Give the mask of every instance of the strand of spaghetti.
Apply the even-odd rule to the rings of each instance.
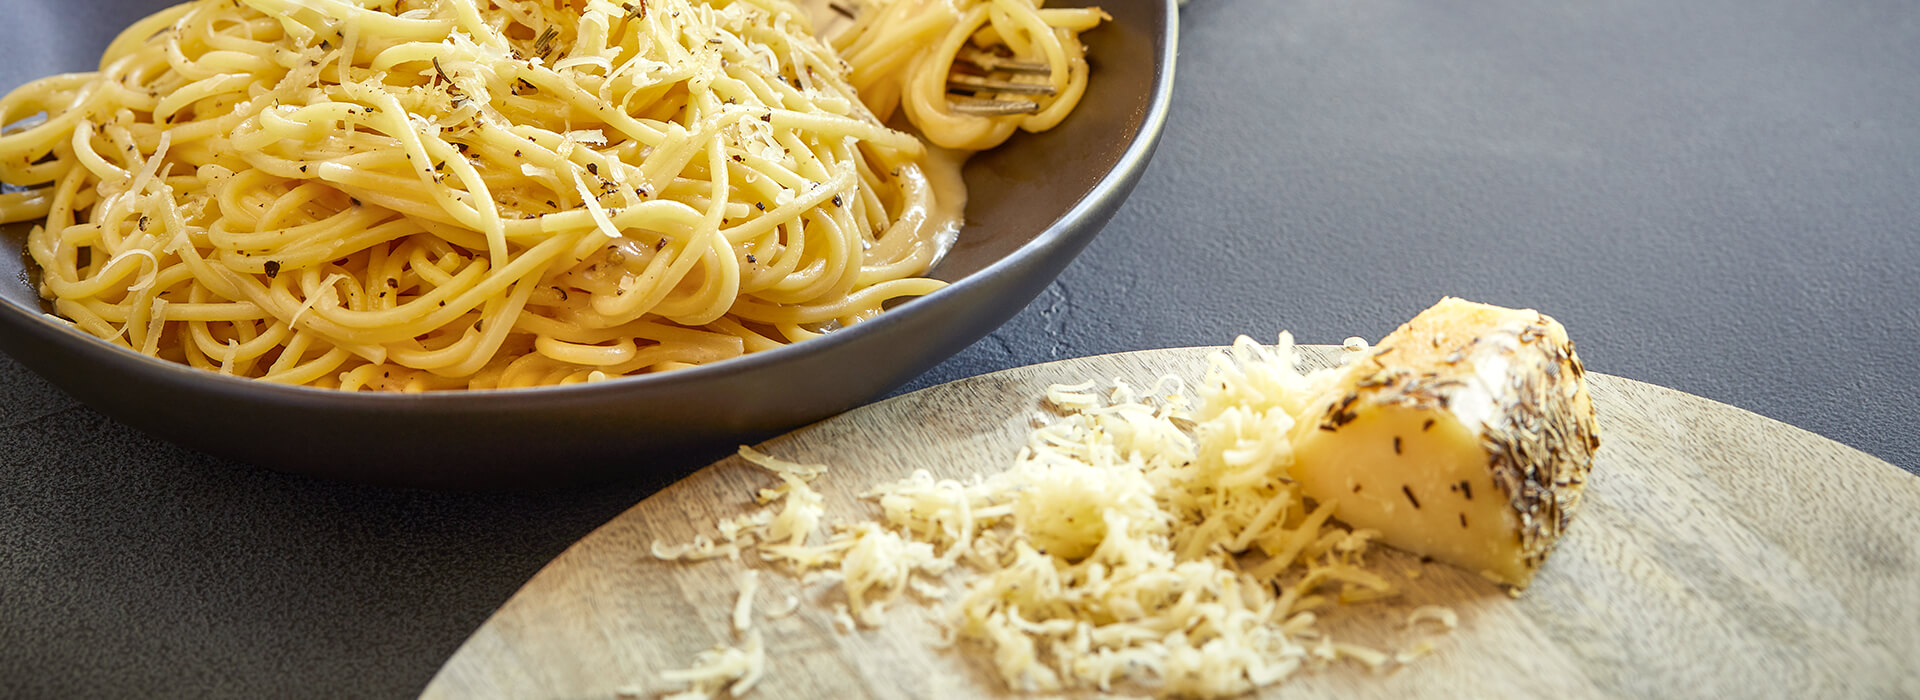
[[[876,22],[893,22],[885,32],[850,31],[845,35],[857,42],[841,47],[841,51],[856,68],[852,74],[852,81],[857,90],[865,91],[871,85],[895,72],[917,52],[912,48],[922,46],[946,32],[958,18],[951,12],[914,12],[912,3],[896,2],[876,13]]]
[[[688,237],[671,240],[640,274],[625,278],[616,294],[595,296],[591,302],[591,308],[602,316],[619,319],[632,319],[649,312],[661,302],[686,275],[709,247],[708,239],[716,235],[713,230],[704,226],[695,226]]]
[[[1034,12],[1043,23],[1054,28],[1075,33],[1090,31],[1109,18],[1101,9],[1088,7],[1090,8],[1036,8]]]
[[[473,307],[453,305],[459,294],[472,289],[485,281],[487,268],[484,260],[475,260],[433,289],[394,309],[356,314],[351,318],[367,323],[366,327],[347,326],[329,318],[324,312],[301,323],[302,309],[311,310],[310,297],[293,294],[289,280],[277,279],[270,285],[263,285],[251,276],[234,275],[241,294],[269,311],[272,316],[286,319],[297,328],[344,341],[350,338],[362,344],[393,342],[415,337],[432,328],[440,327],[465,314]],[[369,323],[370,319],[385,321],[385,325]]]
[[[744,352],[758,352],[778,348],[783,343],[766,335],[749,328],[737,320],[730,318],[723,318],[710,325],[710,328],[729,334],[740,339]]]
[[[291,188],[275,197],[266,209],[258,215],[258,233],[263,237],[270,236],[285,241],[298,241],[303,237],[298,234],[301,228],[313,224],[326,224],[336,217],[353,214],[351,208],[338,210],[329,214],[323,220],[314,218],[321,207],[332,208],[320,202],[321,198],[334,192],[332,188],[314,181],[295,181]],[[278,231],[293,231],[293,234],[277,234]],[[355,249],[363,246],[351,246]]]
[[[401,147],[412,161],[423,190],[456,222],[485,233],[488,243],[488,251],[496,267],[505,266],[508,253],[500,220],[492,206],[481,207],[465,200],[461,193],[450,188],[438,186],[440,182],[434,171],[433,163],[452,161],[464,165],[464,160],[457,151],[437,136],[437,128],[412,118],[393,95],[360,83],[350,83],[339,86],[349,96],[379,109],[366,117],[365,122],[399,141]],[[468,173],[473,179],[469,184],[478,184],[478,178],[469,168]]]
[[[701,289],[677,305],[662,301],[660,314],[683,325],[696,326],[711,322],[726,312],[739,293],[739,263],[725,237],[717,233],[726,220],[724,203],[728,200],[731,186],[730,168],[722,137],[716,130],[707,143],[708,160],[707,167],[712,176],[711,203],[701,230],[717,232],[706,236],[702,260],[707,268]]]
[[[273,245],[273,241],[258,241],[245,237],[231,246],[221,246],[220,262],[230,270],[247,274],[266,274],[268,267],[294,269],[315,266],[376,244],[397,240],[418,233],[423,229],[413,221],[402,218],[389,219],[377,225],[365,226],[356,225],[359,221],[372,218],[368,216],[349,216],[332,218],[283,231],[301,234],[304,240],[288,245],[276,245],[272,257],[244,254],[245,247],[255,245]]]
[[[851,294],[845,298],[822,304],[778,306],[765,305],[744,299],[735,305],[735,312],[739,317],[762,323],[797,324],[819,323],[835,319],[865,309],[879,309],[888,300],[904,297],[927,295],[945,285],[937,280],[910,278],[890,281],[865,288]]]
[[[975,32],[986,23],[988,6],[983,4],[971,8],[951,27],[935,49],[922,53],[910,68],[902,93],[902,104],[908,117],[923,130],[929,140],[943,147],[967,150],[979,150],[1005,140],[1018,127],[1010,122],[969,115],[954,114],[948,109],[945,84],[953,59]]]
[[[862,232],[857,227],[841,193],[836,193],[831,206],[822,209],[828,215],[824,218],[838,234],[829,240],[834,245],[827,252],[827,257],[835,263],[834,284],[822,291],[824,296],[844,296],[852,291],[858,279],[861,262],[866,253]],[[850,144],[845,142],[834,144],[830,142],[827,148],[836,164],[835,169],[857,174]]]
[[[745,351],[737,338],[728,343],[707,345],[689,344],[668,345],[664,344],[645,347],[637,350],[633,359],[621,364],[607,367],[605,371],[615,374],[626,374],[650,368],[664,368],[672,363],[703,364],[737,357]]]
[[[132,176],[127,170],[106,160],[93,146],[93,136],[96,132],[96,126],[91,120],[83,119],[77,124],[71,139],[71,146],[76,160],[96,178],[105,181],[124,180]]]
[[[288,338],[278,354],[263,372],[266,376],[283,375],[299,365],[301,359],[316,345],[315,336],[301,332],[283,336]],[[236,347],[229,354],[234,355],[236,361],[243,361],[249,364],[261,358],[251,355]],[[324,349],[326,344],[321,340],[320,344]],[[281,325],[282,329],[290,327]]]
[[[281,372],[271,372],[260,377],[260,381],[289,384],[309,384],[334,371],[350,359],[348,351],[338,346],[328,350],[320,356]]]
[[[103,52],[99,65],[102,69],[126,55],[137,51],[149,44],[163,31],[168,31],[179,19],[201,7],[193,3],[181,3],[166,8],[135,21],[115,36]]]
[[[931,209],[934,205],[933,187],[917,165],[901,165],[899,174],[894,177],[903,196],[898,204],[899,212],[896,218],[892,218],[888,229],[881,234],[867,252],[870,258],[876,258],[884,264],[897,266],[910,260],[923,258],[933,253],[931,236],[923,234],[925,228],[936,225],[932,220]],[[870,274],[886,276],[883,272],[876,271]]]
[[[56,183],[51,207],[44,224],[36,229],[28,239],[28,251],[43,270],[43,284],[51,286],[69,283],[79,277],[78,250],[67,244],[66,237],[70,229],[76,228],[70,207],[87,175],[85,169],[71,169]]]
[[[526,81],[544,94],[557,91],[566,101],[566,106],[586,111],[614,128],[624,136],[649,145],[657,145],[662,136],[660,131],[625,113],[614,109],[554,70],[540,66],[531,66],[517,70],[521,73],[517,79]]]
[[[21,221],[46,218],[51,211],[52,199],[44,189],[22,192],[0,192],[0,221]]]
[[[775,227],[797,220],[801,213],[817,209],[828,203],[836,193],[854,187],[856,171],[847,168],[822,186],[808,189],[790,202],[770,209],[767,214],[726,230],[725,237],[731,242],[738,243],[770,233]],[[782,184],[793,183],[795,189],[801,189],[802,182],[800,178],[789,175]],[[750,167],[765,162],[750,158],[747,163]]]
[[[346,0],[243,0],[245,5],[279,21],[280,26],[293,35],[304,39],[313,36],[334,23],[355,23],[368,33],[399,42],[441,41],[454,29],[455,23],[447,19],[417,16],[412,13],[394,15],[376,11]],[[218,7],[218,3],[200,3],[201,7]]]
[[[175,90],[162,97],[153,109],[153,118],[160,121],[168,121],[189,104],[223,95],[242,92],[253,82],[253,76],[244,74],[218,74],[190,83]]]
[[[478,308],[490,299],[502,296],[508,287],[538,272],[583,233],[577,231],[555,236],[525,251],[510,262],[507,267],[478,273],[480,279],[451,298],[444,308],[456,311]],[[314,314],[333,326],[333,332],[328,334],[352,339],[355,343],[379,343],[398,336],[418,336],[418,332],[409,333],[406,322],[413,309],[359,311],[322,307],[314,309]],[[421,318],[431,318],[444,311],[431,311]],[[424,296],[409,305],[423,305]]]
[[[1085,82],[1086,65],[1071,31],[1051,27],[1035,9],[1019,0],[994,0],[996,7],[1003,8],[1004,17],[996,22],[997,27],[1002,23],[1017,28],[1018,32],[1001,31],[1002,36],[1020,36],[1027,40],[1045,59],[1051,69],[1047,82],[1054,90],[1054,99],[1041,110],[1020,120],[1021,128],[1036,131],[1052,128],[1077,104]],[[1073,42],[1073,53],[1069,54],[1066,42]]]
[[[129,346],[144,354],[150,355],[157,354],[158,346],[167,317],[168,302],[163,298],[154,297],[149,304],[133,307],[145,311],[143,319],[130,319],[133,328],[138,329],[138,339],[129,335]]]
[[[462,342],[449,347],[450,351],[416,353],[398,347],[393,350],[393,358],[402,364],[431,371],[442,376],[453,377],[467,376],[478,372],[493,356],[512,329],[512,323],[502,321],[518,314],[537,283],[530,279],[520,279],[508,295],[489,298],[481,314],[481,323],[477,321],[474,327],[480,330],[463,332]]]
[[[686,328],[653,320],[638,320],[606,328],[594,328],[566,323],[547,316],[524,314],[515,320],[516,328],[538,336],[548,337],[558,341],[586,345],[603,344],[617,339],[628,338],[662,343],[686,340],[692,337]]]
[[[45,121],[10,133],[0,134],[0,178],[14,184],[37,184],[51,180],[72,164],[64,158],[45,163],[36,163],[70,138],[78,123],[89,116],[86,106],[100,89],[96,73],[84,73],[53,76],[30,82],[0,99],[0,127],[11,126],[36,114],[47,114]]]
[[[630,361],[637,356],[638,348],[631,338],[615,338],[612,345],[570,343],[547,336],[537,336],[535,342],[536,351],[549,358],[564,363],[597,367],[615,365]]]
[[[991,31],[1017,55],[1036,55],[1042,57],[1049,68],[1047,84],[1057,90],[1063,88],[1069,72],[1067,57],[1055,30],[1043,20],[1034,6],[1025,0],[990,0]]]
[[[168,308],[168,318],[173,321],[224,322],[262,319],[266,314],[263,308],[251,302],[242,301],[238,302],[174,302]],[[191,279],[191,270],[181,264],[168,268],[169,272],[177,271],[182,278]]]
[[[888,129],[880,125],[842,116],[825,113],[806,113],[783,109],[775,109],[771,111],[773,127],[811,132],[825,138],[838,137],[851,138],[884,148],[918,156],[925,147],[910,135]]]
[[[283,323],[271,323],[265,331],[244,339],[232,335],[226,340],[216,338],[211,326],[205,321],[194,320],[186,325],[193,341],[190,345],[196,349],[202,357],[217,355],[229,356],[233,362],[250,363],[272,351],[280,350],[292,334],[291,327]],[[297,353],[281,352],[281,356],[292,360]],[[253,324],[248,323],[233,326],[252,329]],[[240,340],[229,344],[228,340]],[[256,319],[236,319],[241,320],[260,320]]]
[[[198,0],[141,20],[103,55],[101,72],[42,81],[0,98],[0,115],[47,117],[0,135],[0,177],[31,190],[0,195],[0,216],[45,218],[27,246],[42,270],[41,289],[78,326],[169,359],[246,376],[381,389],[511,385],[528,381],[584,381],[737,355],[871,316],[903,290],[938,287],[889,284],[889,275],[923,275],[936,246],[912,239],[929,236],[919,141],[880,126],[846,81],[837,57],[803,32],[805,19],[780,0],[652,0],[645,14],[602,0],[567,6],[488,6],[457,0],[427,0],[413,13],[337,0]],[[810,321],[757,320],[734,310],[798,307]],[[661,332],[666,320],[710,329]]]

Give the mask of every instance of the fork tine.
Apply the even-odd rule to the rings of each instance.
[[[1037,95],[1052,95],[1055,91],[1052,86],[1044,84],[1020,83],[962,74],[949,74],[947,84],[949,90],[957,89],[1003,93]]]
[[[1004,116],[1037,112],[1039,108],[1038,102],[1026,100],[994,100],[959,96],[948,94],[947,99],[953,112],[978,116]]]
[[[995,55],[972,47],[966,47],[956,56],[957,60],[974,66],[988,72],[996,71],[1038,75],[1051,74],[1051,67],[1045,63],[1014,60]]]

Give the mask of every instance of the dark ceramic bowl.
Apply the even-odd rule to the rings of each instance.
[[[952,286],[904,304],[868,322],[807,342],[692,369],[565,387],[388,395],[281,386],[216,375],[117,348],[45,316],[23,259],[24,226],[9,227],[0,261],[0,349],[100,412],[169,441],[269,468],[379,484],[437,487],[497,487],[564,483],[649,469],[651,455],[700,451],[755,440],[855,407],[899,386],[992,331],[1031,301],[1102,228],[1134,186],[1154,150],[1169,107],[1178,20],[1173,0],[1101,0],[1113,21],[1086,35],[1095,81],[1072,117],[1050,133],[1020,135],[1000,148],[974,157],[964,170],[970,196],[960,240],[932,274]],[[118,28],[166,5],[152,0],[80,0],[25,4],[0,47],[0,90],[58,71],[90,70]]]

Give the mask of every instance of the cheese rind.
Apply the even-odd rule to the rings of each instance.
[[[1380,530],[1383,543],[1476,571],[1514,587],[1525,587],[1565,531],[1577,509],[1599,440],[1583,367],[1562,325],[1543,314],[1447,298],[1414,318],[1348,364],[1335,388],[1313,403],[1294,430],[1294,476],[1311,499],[1337,503],[1335,517],[1355,527]]]

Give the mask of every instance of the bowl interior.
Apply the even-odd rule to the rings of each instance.
[[[101,412],[170,441],[273,468],[376,483],[456,487],[559,483],[646,468],[647,456],[721,448],[783,431],[869,401],[986,335],[1031,301],[1094,236],[1131,189],[1157,141],[1172,77],[1173,13],[1170,0],[1111,0],[1099,3],[1114,19],[1086,36],[1094,81],[1078,110],[1053,132],[1019,135],[998,149],[974,156],[964,170],[969,192],[965,228],[932,275],[954,284],[934,294],[904,303],[878,318],[812,341],[693,369],[571,387],[406,395],[371,395],[272,385],[217,376],[115,348],[44,316],[23,251],[26,224],[0,230],[0,349]],[[55,72],[91,69],[116,29],[168,4],[151,0],[80,0],[49,8],[34,3],[17,21],[16,41],[0,44],[0,90]]]

